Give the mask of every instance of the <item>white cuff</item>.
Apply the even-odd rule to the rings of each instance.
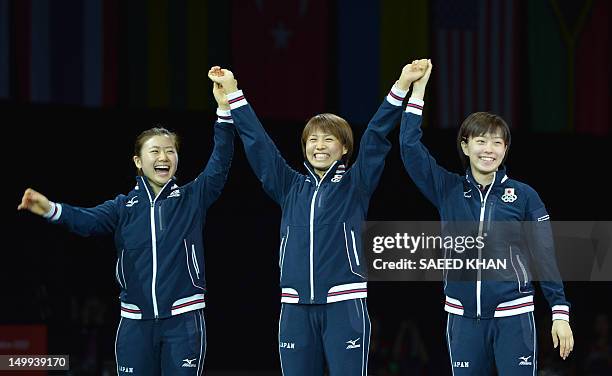
[[[394,85],[391,89],[386,98],[389,103],[395,106],[401,106],[404,99],[408,91],[399,89]]]
[[[410,97],[405,112],[410,113],[412,113],[421,116],[424,105],[424,101],[420,99],[412,97]]]
[[[556,305],[552,307],[552,320],[562,320],[570,322],[569,321],[569,306],[565,305]]]
[[[233,123],[233,121],[231,115],[231,110],[223,110],[219,108],[217,108],[216,113],[218,117],[217,120],[219,122]]]
[[[50,210],[42,216],[45,218],[50,220],[51,221],[56,221],[60,218],[62,210],[62,206],[61,204],[57,204],[51,201],[49,201],[50,205]]]
[[[242,90],[238,90],[235,92],[227,94],[227,96],[231,111],[232,110],[238,108],[247,104],[247,102],[243,94]]]

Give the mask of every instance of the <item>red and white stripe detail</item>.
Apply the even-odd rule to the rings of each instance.
[[[171,314],[172,316],[191,311],[198,309],[204,308],[205,306],[204,294],[196,294],[189,297],[176,300],[173,304],[171,310]]]
[[[464,308],[462,304],[459,300],[446,296],[445,301],[445,305],[444,309],[446,312],[462,316],[464,313]]]
[[[231,116],[231,110],[223,110],[219,108],[217,108],[216,112],[218,119],[217,117],[217,122],[233,123],[233,120]]]
[[[424,105],[424,101],[420,99],[411,97],[408,102],[405,112],[408,113],[412,113],[421,116],[422,114],[423,109]]]
[[[395,106],[401,106],[404,99],[407,94],[408,91],[402,90],[398,88],[395,86],[393,86],[388,94],[386,98],[389,103]]]
[[[49,211],[43,215],[43,217],[50,220],[51,221],[56,221],[60,218],[62,210],[62,205],[57,203],[57,204],[53,202],[49,201],[50,205],[51,206]]]
[[[358,283],[353,283],[345,284],[334,286],[329,289],[326,302],[330,303],[347,300],[358,299],[367,297],[367,282],[360,282]]]
[[[569,321],[569,306],[565,305],[556,305],[552,307],[552,320],[562,320],[570,322]]]
[[[298,292],[294,289],[290,288],[282,288],[281,295],[281,302],[284,303],[290,303],[294,304],[299,302],[299,296]]]
[[[121,302],[120,315],[123,317],[130,319],[141,319],[142,317],[142,313],[139,307],[135,305],[123,302]]]
[[[494,317],[506,317],[534,311],[533,294],[528,296],[522,297],[514,300],[501,303],[497,306],[495,310]]]
[[[228,100],[231,110],[238,108],[247,104],[247,102],[243,94],[242,90],[238,90],[238,91],[228,94],[227,95]]]

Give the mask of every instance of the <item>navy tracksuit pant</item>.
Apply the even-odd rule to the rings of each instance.
[[[316,376],[324,374],[325,364],[327,364],[330,376],[346,375],[351,376],[366,376],[370,335],[371,327],[365,299],[355,299],[332,303],[316,305],[292,304],[282,303],[279,323],[279,349],[283,376]]]
[[[115,348],[117,364],[117,372],[119,376],[128,375],[132,376],[187,375],[193,376],[202,374],[206,349],[206,330],[203,309],[183,313],[169,318],[154,320],[138,320],[121,318],[117,332]]]
[[[533,312],[528,312],[519,315],[489,319],[474,319],[448,313],[446,336],[452,368],[453,376],[474,375],[493,375],[496,368],[499,376],[535,376],[537,368],[537,359],[536,332]]]

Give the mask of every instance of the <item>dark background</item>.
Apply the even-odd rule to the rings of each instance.
[[[370,79],[371,71],[356,73],[356,88],[373,84],[378,95],[364,94],[364,100],[346,108],[342,100],[347,86],[340,66],[343,40],[337,36],[342,25],[336,21],[347,2],[312,2],[327,10],[324,26],[313,20],[309,28],[325,28],[321,80],[302,80],[297,86],[292,75],[266,72],[263,83],[254,82],[253,76],[275,64],[274,51],[248,61],[255,69],[238,69],[235,35],[255,31],[261,18],[253,16],[249,25],[232,17],[245,2],[208,4],[205,18],[207,49],[198,81],[205,87],[201,101],[190,107],[186,95],[183,102],[172,100],[178,89],[171,84],[159,103],[151,100],[157,76],[153,75],[139,87],[130,46],[123,33],[137,27],[138,6],[150,10],[162,4],[166,12],[180,6],[162,2],[102,2],[106,13],[115,11],[115,86],[103,90],[94,105],[84,100],[87,80],[82,80],[75,96],[60,95],[71,73],[55,71],[62,57],[55,54],[47,72],[52,82],[43,101],[32,95],[34,63],[30,56],[29,84],[24,86],[19,17],[23,3],[2,1],[11,15],[1,19],[9,24],[8,80],[0,105],[8,196],[3,200],[4,256],[0,263],[1,293],[0,325],[43,324],[48,327],[48,354],[71,354],[73,374],[102,374],[103,369],[113,369],[115,331],[119,319],[118,290],[113,273],[116,255],[111,238],[83,239],[28,213],[15,211],[24,189],[31,186],[55,201],[90,207],[134,187],[133,142],[139,132],[159,123],[178,132],[182,139],[178,179],[185,184],[201,171],[212,149],[213,100],[204,73],[209,65],[218,64],[232,68],[248,98],[263,115],[274,111],[274,99],[294,95],[296,100],[321,96],[306,107],[295,107],[296,116],[261,115],[262,121],[289,164],[301,171],[302,161],[299,139],[306,118],[301,112],[337,112],[350,119],[358,142],[367,121],[344,113],[375,108],[406,62],[422,56],[437,56],[434,18],[424,24],[429,43],[417,51],[398,44],[403,56],[390,64],[397,74],[386,80],[382,54],[354,64],[375,63],[376,79]],[[281,211],[264,193],[247,163],[239,140],[225,191],[208,213],[205,231],[208,296],[206,312],[208,348],[206,356],[206,370],[278,370],[277,330],[279,309],[278,230]],[[607,71],[589,71],[589,66],[576,67],[575,80],[586,74],[607,79],[605,96],[592,99],[605,122],[594,127],[578,124],[580,104],[566,126],[548,125],[540,128],[533,124],[540,95],[526,85],[514,95],[513,136],[507,168],[510,177],[530,184],[540,194],[553,220],[611,220],[608,182],[610,144],[609,129],[609,59]],[[368,307],[373,323],[370,369],[371,374],[450,375],[444,334],[445,322],[442,287],[439,283],[377,283],[369,283]],[[607,322],[611,313],[611,283],[566,282],[576,346],[570,358],[561,364],[553,354],[550,336],[550,311],[541,294],[537,296],[536,314],[540,339],[540,369],[563,375],[611,375],[612,361]],[[394,145],[369,210],[369,220],[437,220],[437,212],[416,189],[400,162],[396,130],[389,136]],[[425,144],[442,165],[459,173],[460,168],[455,145],[456,127],[439,126],[440,113],[445,107],[435,93],[445,61],[436,61],[426,100]],[[525,52],[532,41],[526,26],[516,31],[518,62],[512,80],[521,81],[533,74],[533,56]],[[297,47],[295,76],[307,76],[303,60],[312,57],[312,50]],[[60,11],[82,3],[70,0],[50,12],[49,20],[63,19]],[[422,2],[432,18],[435,8],[456,2]],[[526,2],[517,2],[518,12],[527,18]],[[375,27],[383,31],[388,20],[381,16]],[[558,2],[562,9],[572,12],[573,2]],[[146,59],[150,70],[156,59],[149,54]],[[103,83],[108,84],[108,67],[103,70]],[[271,98],[271,104],[257,97],[255,93]],[[63,46],[68,66],[70,48]],[[550,111],[566,111],[565,107],[550,107]],[[599,36],[609,41],[609,29]],[[282,18],[282,8],[272,17]],[[59,47],[63,42],[49,37]],[[557,2],[542,1],[544,7]],[[356,2],[367,9],[368,2]],[[406,24],[417,22],[407,17]]]

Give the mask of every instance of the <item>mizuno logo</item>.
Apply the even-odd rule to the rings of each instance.
[[[192,363],[197,359],[195,358],[193,359],[183,359],[183,363],[184,362],[181,367],[191,367],[195,368],[196,366],[196,364]]]
[[[125,206],[127,207],[131,207],[136,204],[138,203],[138,196],[135,196],[128,200]]]
[[[353,349],[362,347],[360,346],[362,345],[356,343],[361,339],[359,338],[352,340],[345,341],[347,342],[345,343],[349,345],[345,348],[348,349]]]
[[[520,366],[531,366],[532,364],[532,362],[528,360],[532,357],[531,356],[527,356],[525,357],[519,357],[519,358],[521,361],[519,363]]]

